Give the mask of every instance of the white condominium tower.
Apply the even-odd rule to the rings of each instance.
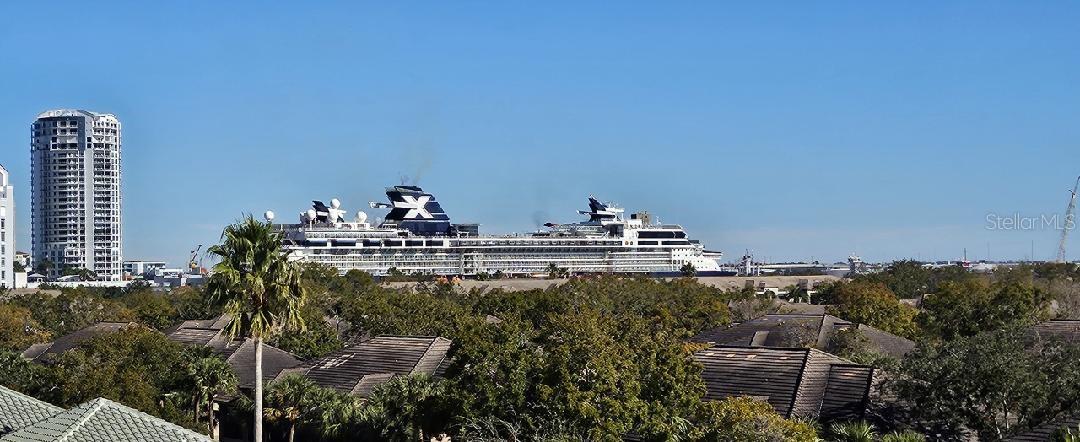
[[[121,124],[114,115],[78,110],[63,109],[42,112],[32,124],[31,163],[32,169],[31,192],[33,260],[38,264],[48,261],[52,263],[48,277],[59,277],[65,268],[80,268],[93,271],[101,281],[120,281],[122,276],[121,169]]]
[[[10,184],[10,177],[8,171],[0,164],[0,287],[14,288],[14,278],[13,265],[15,254],[15,236],[14,227],[15,221],[13,188]]]

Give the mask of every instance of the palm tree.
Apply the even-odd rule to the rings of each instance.
[[[357,426],[362,422],[370,420],[371,408],[364,405],[363,401],[355,396],[330,389],[323,389],[319,401],[321,405],[317,419],[320,421],[321,435],[326,439],[338,440],[350,438],[360,440],[366,439],[358,431]]]
[[[926,438],[921,434],[910,430],[906,430],[902,432],[892,432],[881,437],[881,442],[925,442]]]
[[[298,424],[319,414],[323,396],[320,387],[309,379],[297,374],[291,374],[271,382],[267,390],[267,408],[265,409],[266,417],[272,420],[282,420],[288,423],[288,441],[293,442],[295,438],[295,431]]]
[[[833,440],[837,442],[873,442],[877,435],[874,426],[864,421],[854,421],[852,422],[839,422],[831,425],[830,430],[833,436]]]
[[[228,363],[217,357],[210,356],[197,359],[189,365],[188,370],[195,383],[194,400],[194,421],[198,424],[201,406],[206,404],[207,425],[209,432],[213,435],[215,426],[213,408],[213,404],[215,397],[234,393],[237,387],[237,377]]]
[[[304,329],[300,311],[306,293],[300,282],[300,269],[281,251],[281,234],[273,229],[271,223],[258,221],[248,214],[240,220],[224,229],[221,238],[222,243],[209,248],[208,253],[220,260],[214,267],[207,285],[207,295],[212,303],[223,306],[224,312],[236,318],[228,328],[231,337],[243,336],[253,338],[255,346],[255,391],[254,395],[255,441],[262,442],[262,401],[263,380],[262,367],[262,342],[283,326]]]

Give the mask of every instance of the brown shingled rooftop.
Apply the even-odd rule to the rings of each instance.
[[[703,365],[702,376],[707,387],[706,400],[716,400],[739,396],[750,396],[766,401],[780,414],[786,417],[819,417],[823,420],[862,418],[867,404],[874,373],[874,368],[855,364],[833,355],[815,349],[799,348],[773,348],[730,346],[717,346],[694,353],[694,359]]]
[[[377,385],[387,381],[393,376],[423,373],[429,375],[437,375],[452,341],[440,337],[378,336],[315,361],[303,373],[320,386],[336,389],[345,392],[365,396]]]
[[[704,331],[690,340],[696,342],[729,345],[772,347],[811,347],[826,351],[831,338],[837,331],[854,328],[860,331],[868,340],[875,351],[897,358],[901,357],[914,348],[915,342],[869,326],[854,323],[835,316],[824,314],[809,315],[805,314],[769,314],[758,318],[729,326]]]

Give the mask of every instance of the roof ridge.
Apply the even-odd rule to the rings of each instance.
[[[433,347],[437,341],[437,336],[428,343],[423,353],[415,361],[412,365],[412,367],[409,372],[410,375],[416,374],[419,367],[424,360],[431,351]]]
[[[206,436],[183,427],[163,419],[142,411],[111,400],[103,397],[101,397],[94,400],[99,402],[96,412],[106,405],[116,409],[121,412],[133,414],[148,421],[148,423],[159,428],[171,429],[199,437],[206,438]]]
[[[383,335],[376,335],[370,339],[383,338],[403,338],[424,339],[434,339],[440,337],[440,336],[415,335],[404,335],[387,334]]]
[[[793,352],[807,352],[810,350],[817,350],[813,348],[803,347],[775,346],[757,346],[751,345],[729,344],[716,344],[706,349],[706,350],[717,349],[735,349],[758,350],[792,351]]]
[[[803,392],[802,390],[803,384],[803,379],[810,362],[811,357],[813,353],[811,351],[807,351],[803,356],[803,360],[800,366],[795,383],[795,390],[788,409],[788,416],[784,416],[787,418],[795,415],[798,401]]]
[[[63,442],[72,436],[76,430],[82,427],[89,419],[91,417],[97,413],[108,399],[100,397],[85,403],[90,405],[89,409],[87,410],[57,438],[57,442]]]

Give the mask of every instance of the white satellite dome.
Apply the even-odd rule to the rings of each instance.
[[[357,219],[358,223],[364,223],[367,221],[368,215],[363,211],[358,211],[357,215]]]
[[[335,209],[336,209],[340,208],[341,204],[339,200],[337,198],[333,198],[332,200],[331,198],[331,207]]]
[[[317,216],[317,212],[313,209],[308,209],[307,213],[308,220],[315,220]]]
[[[264,213],[264,217],[267,221],[271,221],[274,219],[275,215],[273,211],[272,211],[269,210]]]

